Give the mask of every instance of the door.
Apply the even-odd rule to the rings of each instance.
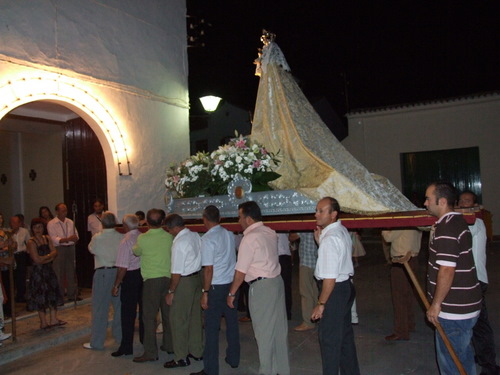
[[[91,239],[91,234],[87,230],[87,216],[93,212],[92,204],[97,197],[107,203],[107,191],[106,168],[103,150],[96,135],[87,123],[80,118],[66,122],[63,146],[63,154],[64,200],[68,206],[68,217],[75,221],[80,239],[76,246],[76,273],[80,287],[90,288],[92,284],[94,265],[93,257],[89,252],[87,247]]]
[[[470,147],[466,148],[407,153],[401,153],[401,172],[402,178],[403,194],[414,203],[417,207],[423,207],[424,198],[426,189],[429,184],[438,180],[451,182],[459,191],[469,190],[474,192],[478,197],[478,201],[481,202],[481,184],[479,147]]]

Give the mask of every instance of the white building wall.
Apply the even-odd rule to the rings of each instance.
[[[68,70],[98,79],[136,87],[167,98],[175,98],[187,102],[187,48],[185,19],[186,15],[185,0],[104,0],[100,1],[88,0],[17,0],[0,2],[0,53],[29,62]]]
[[[165,169],[172,162],[178,162],[189,156],[188,95],[187,75],[186,0],[107,0],[103,1],[77,0],[0,1],[0,90],[14,81],[27,77],[59,74],[64,81],[69,81],[82,91],[82,97],[65,98],[57,85],[54,94],[38,89],[26,93],[19,105],[31,101],[30,96],[34,94],[32,101],[47,99],[70,108],[84,119],[96,133],[103,148],[107,168],[109,208],[120,215],[140,209],[145,210],[151,207],[163,207]],[[121,171],[125,175],[119,176],[114,144],[120,142],[117,130],[123,135],[132,173],[129,175],[125,156],[120,152]],[[89,98],[107,111],[106,122],[101,122],[102,117],[85,103]],[[3,108],[13,109],[13,101],[3,96],[0,100],[0,118],[5,114]],[[109,128],[114,129],[112,134],[107,132]]]
[[[498,143],[500,136],[500,95],[492,95],[482,97],[401,108],[359,113],[349,115],[349,135],[342,143],[369,171],[385,176],[401,190],[400,153],[472,147],[479,147],[483,206],[493,213],[493,234],[500,234],[500,201],[498,197],[498,187],[500,183],[500,172],[498,165],[500,154]]]

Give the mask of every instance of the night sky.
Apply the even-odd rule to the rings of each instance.
[[[212,26],[202,26],[206,34],[197,40],[197,44],[205,43],[205,47],[189,47],[189,86],[192,106],[197,107],[196,98],[209,93],[220,96],[229,102],[245,109],[254,110],[259,77],[254,76],[253,60],[257,57],[257,48],[263,47],[260,41],[261,30],[265,28],[277,34],[276,42],[282,50],[294,75],[308,98],[326,97],[339,115],[359,109],[447,98],[500,90],[500,8],[498,1],[399,1],[305,1],[187,0],[189,22],[199,23],[202,18]]]

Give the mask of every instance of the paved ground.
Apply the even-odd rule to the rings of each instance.
[[[195,363],[186,368],[167,370],[163,368],[163,363],[172,357],[162,352],[159,361],[145,364],[132,363],[132,356],[113,358],[109,355],[118,346],[109,338],[104,351],[90,351],[82,348],[82,343],[88,342],[90,315],[90,300],[86,299],[76,307],[68,304],[60,313],[60,318],[69,321],[66,327],[53,329],[48,332],[38,332],[38,317],[34,316],[25,318],[18,322],[18,342],[6,341],[0,351],[0,374],[36,374],[149,374],[165,372],[172,374],[188,374],[202,369],[202,363]],[[416,308],[418,318],[416,331],[409,342],[385,342],[384,336],[391,333],[392,317],[388,272],[379,242],[369,238],[363,238],[368,255],[360,259],[360,265],[356,270],[355,282],[358,295],[357,301],[360,324],[354,327],[361,373],[371,375],[404,374],[438,374],[434,354],[433,331],[425,322],[421,307]],[[299,323],[299,298],[295,287],[293,319],[289,323],[290,329],[289,338],[292,375],[320,375],[321,371],[317,332],[295,333],[292,328]],[[488,301],[493,328],[496,332],[496,342],[500,344],[500,314],[496,313],[500,307],[500,242],[492,244],[488,251],[490,286]],[[242,361],[239,369],[232,369],[223,363],[224,352],[221,353],[221,375],[258,374],[258,361],[257,350],[250,323],[240,323],[242,348]],[[420,259],[421,271],[418,276],[423,284],[426,254],[422,253]],[[136,344],[134,351],[137,355],[142,353],[142,345]],[[221,331],[221,349],[223,344]]]

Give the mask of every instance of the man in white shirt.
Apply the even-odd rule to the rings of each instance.
[[[87,230],[92,233],[90,234],[93,236],[101,231],[102,231],[102,216],[104,209],[104,203],[101,199],[96,199],[93,204],[93,206],[94,212],[88,216],[87,223],[88,221]]]
[[[23,227],[22,215],[16,215],[10,218],[10,226],[12,230],[12,237],[17,246],[14,254],[16,265],[14,276],[16,291],[15,302],[22,303],[26,302],[25,296],[26,292],[27,262],[29,256],[27,252],[27,244],[31,236],[28,230]]]
[[[201,288],[200,272],[201,268],[201,237],[196,233],[192,232],[184,226],[184,220],[178,214],[169,214],[164,221],[169,233],[174,236],[172,248],[171,277],[170,285],[166,299],[167,304],[171,305],[170,316],[170,322],[174,351],[174,359],[165,363],[163,367],[168,368],[184,367],[190,365],[190,358],[198,361],[203,359],[202,321],[200,304]]]
[[[75,269],[75,244],[79,238],[78,233],[73,221],[67,217],[67,207],[64,203],[60,203],[55,206],[56,217],[48,222],[47,229],[49,234],[57,250],[58,254],[53,263],[53,268],[57,276],[61,292],[63,295],[66,286],[66,293],[69,301],[76,300],[78,291],[77,287]]]
[[[472,251],[477,273],[477,277],[481,287],[483,299],[480,314],[476,323],[473,329],[472,343],[475,351],[477,363],[482,367],[481,375],[496,375],[500,374],[500,368],[496,362],[496,357],[494,337],[494,333],[489,322],[485,296],[488,286],[488,279],[486,267],[486,243],[487,241],[486,228],[482,219],[476,218],[475,223],[469,227],[472,237]],[[470,191],[465,191],[459,195],[459,208],[470,208],[478,206],[476,194]]]
[[[320,294],[316,307],[312,310],[311,320],[319,320],[319,337],[323,371],[323,375],[338,374],[341,368],[343,375],[356,375],[360,374],[351,319],[351,309],[355,296],[354,286],[350,279],[354,274],[354,270],[352,262],[352,241],[347,229],[337,220],[341,209],[335,198],[325,197],[318,202],[315,215],[318,227],[315,231],[315,240],[319,243],[318,256],[315,272],[315,276],[320,282]]]

